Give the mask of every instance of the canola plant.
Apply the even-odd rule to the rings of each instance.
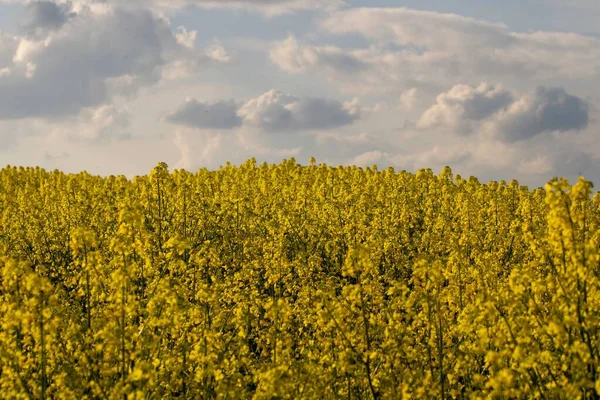
[[[600,195],[592,195],[592,184],[581,178],[574,185],[557,178],[535,191],[514,181],[481,183],[474,176],[466,180],[445,167],[438,176],[426,168],[415,174],[388,169],[299,165],[292,158],[277,165],[257,165],[253,159],[238,167],[228,164],[215,171],[171,171],[161,162],[146,177],[103,177],[10,166],[0,170],[0,398],[13,399],[369,399],[599,398],[600,391],[600,263],[599,251]]]

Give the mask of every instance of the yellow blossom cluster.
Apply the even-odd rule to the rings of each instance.
[[[313,162],[304,167],[291,158],[278,165],[258,164],[252,159],[238,167],[228,164],[217,170],[171,171],[161,162],[146,177],[96,176],[9,166],[0,171],[0,397],[14,399],[330,399],[479,399],[490,398],[591,399],[600,397],[600,194],[592,195],[592,184],[582,178],[573,185],[558,177],[534,191],[513,181],[481,183],[475,178],[464,179],[446,167],[437,175],[427,168],[415,174],[389,169],[329,166]]]

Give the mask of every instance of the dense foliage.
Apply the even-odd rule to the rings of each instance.
[[[358,167],[301,166],[292,159],[277,165],[257,165],[253,159],[237,168],[228,164],[217,171],[171,172],[161,162],[148,176],[103,178],[83,173],[72,175],[35,168],[6,167],[0,171],[0,392],[3,398],[130,399],[196,398],[316,399],[481,398],[597,398],[600,391],[600,274],[598,234],[600,194],[592,197],[591,184],[581,179],[573,186],[558,178],[533,191],[515,181],[483,184],[473,177],[465,180],[446,167],[438,176],[428,169],[415,174]]]

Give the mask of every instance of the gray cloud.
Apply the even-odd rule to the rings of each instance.
[[[352,123],[359,116],[344,108],[342,104],[336,101],[328,99],[311,97],[298,100],[290,105],[289,108],[293,116],[294,122],[294,128],[299,129],[327,129]]]
[[[586,101],[578,97],[567,94],[563,88],[537,87],[533,92],[519,96],[501,87],[482,83],[476,88],[462,84],[453,86],[450,90],[437,96],[436,103],[424,112],[419,119],[417,127],[423,129],[438,127],[445,127],[451,129],[453,133],[464,134],[478,133],[491,136],[505,142],[514,142],[531,138],[544,132],[555,132],[578,131],[588,127],[590,107]]]
[[[29,3],[25,7],[24,21],[20,23],[21,27],[27,34],[34,34],[47,31],[60,29],[68,20],[77,14],[71,12],[71,3],[62,4],[58,4],[52,1],[42,0]]]
[[[208,103],[200,102],[194,99],[190,99],[175,112],[166,117],[166,121],[171,123],[190,127],[214,129],[231,129],[241,125],[242,120],[237,114],[238,105],[233,101],[220,101],[212,104]]]
[[[108,9],[100,14],[87,9],[70,18],[59,30],[48,32],[47,37],[37,38],[15,37],[18,45],[9,64],[2,68],[6,72],[0,74],[0,119],[16,119],[34,117],[54,119],[77,114],[82,108],[99,106],[109,101],[112,95],[119,92],[115,87],[127,83],[126,93],[135,93],[141,87],[152,85],[161,79],[161,73],[165,66],[188,59],[196,60],[194,50],[186,48],[178,43],[166,20],[155,17],[149,10],[128,11],[120,9]],[[0,63],[4,56],[0,48]],[[11,48],[11,39],[7,43]]]
[[[586,101],[578,97],[567,94],[563,88],[554,88],[538,87],[533,93],[525,96],[515,102],[504,112],[500,113],[492,123],[493,130],[505,141],[513,142],[530,138],[544,132],[556,132],[579,131],[586,128],[589,122],[589,106]]]
[[[349,124],[360,117],[360,111],[355,103],[342,104],[334,100],[310,97],[300,98],[286,94],[276,90],[270,90],[259,97],[250,100],[240,108],[238,112],[245,124],[259,128],[266,131],[293,130],[309,130],[328,129]]]
[[[221,101],[211,104],[190,99],[177,110],[164,120],[171,123],[191,127],[213,129],[231,129],[243,125],[267,132],[310,130],[324,130],[350,124],[360,117],[360,107],[357,103],[357,99],[343,104],[335,100],[313,97],[300,98],[273,89],[255,98],[249,100],[240,106],[232,101]]]

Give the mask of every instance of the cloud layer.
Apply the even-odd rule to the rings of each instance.
[[[118,107],[114,105],[103,105],[96,108],[90,108],[82,109],[78,115],[55,124],[50,135],[56,138],[62,138],[74,142],[84,142],[96,144],[104,143],[114,140],[119,141],[131,139],[133,135],[130,128],[131,111],[126,107]]]
[[[452,132],[460,134],[471,134],[477,132],[489,133],[497,139],[507,142],[514,142],[528,139],[542,133],[576,131],[584,130],[588,125],[590,106],[586,101],[576,96],[570,95],[562,88],[537,87],[534,91],[520,96],[497,85],[482,83],[477,87],[461,84],[455,85],[448,91],[437,96],[436,103],[423,113],[417,123],[417,128],[426,129],[441,127],[447,128]]]
[[[261,13],[271,17],[286,14],[297,11],[308,10],[315,10],[330,11],[338,8],[345,4],[345,0],[70,0],[78,8],[88,6],[106,6],[106,5],[119,7],[140,8],[140,7],[162,11],[166,10],[181,9],[188,6],[193,6],[211,9],[216,9],[218,8],[244,10]],[[5,3],[17,3],[27,4],[31,0],[0,0],[0,4]]]
[[[345,92],[379,94],[397,90],[405,90],[411,87],[438,88],[457,81],[472,83],[471,79],[516,81],[558,79],[590,79],[600,74],[600,39],[572,33],[544,32],[513,32],[504,24],[482,21],[457,15],[403,8],[351,8],[330,13],[321,20],[320,27],[325,33],[343,36],[360,34],[372,44],[363,48],[346,48],[324,44],[311,44],[292,36],[273,44],[270,53],[271,60],[282,69],[292,74],[319,73],[337,84]]]
[[[268,132],[314,130],[323,130],[350,124],[360,117],[360,108],[356,100],[344,104],[330,99],[311,97],[302,98],[287,94],[273,89],[240,105],[232,101],[221,101],[214,103],[200,102],[194,99],[189,99],[173,113],[166,117],[166,121],[175,124],[198,128],[213,129],[230,129],[243,125]]]
[[[520,177],[536,179],[600,170],[595,102],[600,85],[600,38],[574,33],[528,31],[524,21],[489,22],[459,15],[397,7],[378,8],[388,0],[373,0],[371,8],[352,8],[352,1],[282,0],[10,0],[24,13],[20,24],[8,25],[0,4],[0,138],[2,162],[48,165],[75,170],[95,165],[98,173],[155,165],[157,157],[186,168],[217,167],[227,161],[242,162],[251,157],[274,162],[293,156],[306,162],[311,155],[326,163],[392,166],[413,171],[419,168],[441,169],[445,164],[464,175],[475,174],[483,179]],[[236,29],[211,31],[223,21],[236,21]],[[585,5],[588,18],[593,1],[568,2]],[[552,0],[539,0],[540,4],[559,3]],[[191,13],[188,5],[203,9]]]
[[[27,25],[27,31],[36,33],[35,37],[0,34],[0,119],[15,119],[31,117],[58,118],[75,115],[83,108],[96,107],[110,101],[113,95],[135,93],[139,88],[153,85],[159,81],[165,68],[178,63],[194,67],[203,62],[207,63],[211,60],[203,54],[180,44],[166,20],[157,17],[147,10],[129,11],[121,9],[107,9],[100,13],[85,9],[76,14],[63,5],[52,5],[48,2],[37,2],[27,5],[28,14],[32,16]]]
[[[455,85],[448,91],[437,96],[435,104],[424,112],[417,123],[417,127],[426,129],[442,126],[451,128],[454,132],[468,134],[472,133],[473,123],[483,120],[509,106],[513,100],[513,94],[500,85],[496,86],[483,83],[477,87],[461,84]]]
[[[545,132],[556,132],[579,131],[588,127],[590,106],[581,98],[567,94],[563,88],[552,88],[538,87],[533,93],[523,96],[518,100],[511,104],[509,108],[499,113],[491,123],[492,129],[504,140],[510,142],[524,140]]]

